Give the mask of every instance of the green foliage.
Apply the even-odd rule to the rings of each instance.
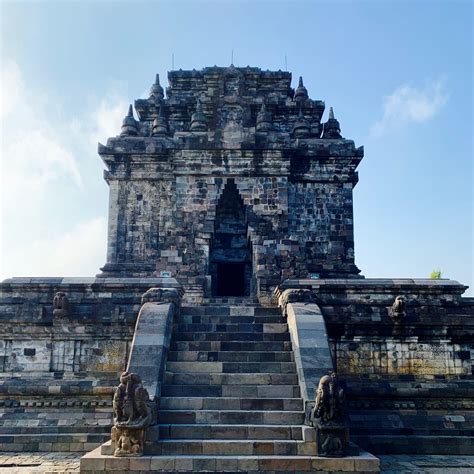
[[[438,270],[433,270],[430,275],[430,278],[433,279],[440,279],[442,278],[442,274],[441,270],[437,269]]]

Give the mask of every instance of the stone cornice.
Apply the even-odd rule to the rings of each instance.
[[[328,293],[339,293],[362,294],[366,293],[381,294],[387,294],[391,295],[395,293],[414,292],[435,296],[446,295],[454,295],[461,296],[468,287],[454,280],[414,279],[403,279],[361,278],[359,279],[292,279],[286,280],[281,283],[276,291],[277,295],[287,289],[307,289],[311,290],[317,294]]]

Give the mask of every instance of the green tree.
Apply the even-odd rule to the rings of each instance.
[[[430,278],[433,279],[440,279],[442,278],[442,274],[441,270],[437,269],[438,270],[433,270],[430,275]]]

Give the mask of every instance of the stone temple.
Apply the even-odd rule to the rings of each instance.
[[[109,277],[131,276],[146,277],[169,271],[184,286],[186,298],[201,302],[211,296],[257,296],[260,301],[269,301],[276,286],[285,279],[306,277],[312,273],[321,278],[355,278],[360,273],[354,263],[352,190],[357,181],[356,168],[363,156],[363,150],[341,136],[339,123],[331,112],[327,120],[323,122],[324,102],[310,99],[301,79],[295,91],[291,87],[291,72],[263,72],[256,68],[212,68],[196,71],[170,71],[166,99],[157,78],[148,100],[136,100],[135,107],[140,121],[134,119],[132,108],[124,121],[121,134],[99,147],[99,153],[107,168],[105,177],[110,189],[109,230],[107,260],[100,276]]]
[[[353,192],[364,150],[342,136],[339,122],[322,101],[311,99],[301,77],[293,89],[291,73],[230,66],[168,72],[169,85],[165,92],[157,76],[147,99],[138,99],[125,117],[119,134],[98,147],[110,193],[106,263],[95,278],[9,278],[0,284],[0,451],[77,451],[87,453],[81,460],[81,472],[379,472],[378,453],[474,454],[474,299],[461,296],[467,287],[453,280],[363,278],[354,261]]]

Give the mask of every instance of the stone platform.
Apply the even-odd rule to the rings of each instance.
[[[380,455],[380,471],[385,474],[422,472],[429,474],[470,474],[474,468],[474,456],[421,455]],[[79,472],[81,453],[72,453],[52,452],[46,453],[11,452],[7,453],[0,453],[0,469],[8,469],[8,474],[29,474],[33,473],[52,474],[67,474]]]
[[[372,455],[364,452],[357,456],[351,456],[343,458],[328,458],[313,456],[290,456],[286,455],[238,456],[189,455],[169,456],[145,456],[137,458],[122,458],[101,454],[102,449],[98,448],[82,457],[80,463],[80,469],[82,473],[91,474],[97,472],[141,472],[145,471],[160,472],[245,472],[249,473],[268,472],[316,472],[321,473],[328,472],[362,472],[366,473],[379,472],[379,459]]]

